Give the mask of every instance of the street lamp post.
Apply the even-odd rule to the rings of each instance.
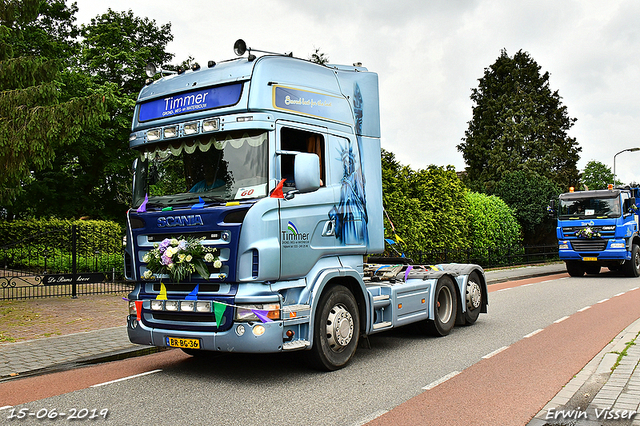
[[[625,149],[619,152],[614,155],[614,161],[613,163],[614,167],[613,171],[614,175],[613,184],[615,187],[616,183],[616,156],[624,152],[631,152],[640,151],[640,147],[635,147],[633,148]]]

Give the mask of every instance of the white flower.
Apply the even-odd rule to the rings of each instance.
[[[187,255],[185,259],[186,261],[187,262],[191,262],[193,258],[191,255]]]
[[[211,253],[207,253],[206,255],[205,253],[204,260],[207,262],[212,262],[214,261],[214,257]]]
[[[216,268],[220,268],[222,267],[222,263],[219,259],[215,261],[213,265],[215,269]]]
[[[178,249],[175,247],[170,247],[165,251],[165,255],[170,258],[178,252]]]
[[[143,262],[146,263],[148,263],[152,258],[150,253],[146,253],[143,258]]]
[[[171,247],[172,246],[178,246],[179,242],[177,239],[174,238],[170,240]]]
[[[146,270],[143,275],[143,278],[146,279],[151,279],[153,275],[151,274],[153,274],[151,270]]]

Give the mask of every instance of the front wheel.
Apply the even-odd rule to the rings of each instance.
[[[640,276],[640,247],[634,243],[632,246],[631,259],[627,261],[622,265],[624,270],[625,275],[629,277],[636,277]]]
[[[571,277],[581,277],[584,275],[585,271],[582,265],[577,261],[567,261],[566,263],[566,267],[567,271]]]
[[[314,324],[313,348],[309,354],[309,360],[313,367],[321,370],[332,371],[344,367],[350,360],[355,353],[358,344],[360,328],[358,306],[352,293],[345,286],[337,285],[326,290],[322,295],[317,306]]]
[[[434,315],[434,319],[423,321],[418,323],[418,327],[423,331],[431,335],[438,337],[448,335],[454,327],[457,313],[457,296],[453,280],[448,276],[444,275],[437,280],[434,296],[434,303],[433,307]]]

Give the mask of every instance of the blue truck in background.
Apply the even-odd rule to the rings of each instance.
[[[640,246],[638,206],[640,202],[640,188],[631,188],[627,187],[604,190],[579,191],[564,193],[559,196],[559,204],[551,206],[553,211],[557,210],[557,233],[560,259],[566,263],[567,272],[574,277],[580,277],[585,274],[598,274],[603,266],[613,271],[621,271],[628,277],[638,277],[640,273]]]
[[[134,165],[133,206],[127,214],[125,272],[136,288],[129,295],[128,335],[132,342],[144,345],[179,348],[196,357],[212,351],[249,353],[304,351],[313,366],[327,371],[342,368],[352,359],[361,337],[413,323],[426,332],[438,336],[448,335],[454,326],[475,324],[480,313],[487,312],[487,287],[483,268],[472,264],[418,265],[372,263],[367,256],[384,251],[378,75],[361,66],[321,65],[289,55],[268,54],[256,58],[241,40],[235,45],[239,58],[186,69],[148,82],[138,96],[129,142],[138,155]]]

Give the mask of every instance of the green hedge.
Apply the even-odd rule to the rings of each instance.
[[[33,220],[22,220],[7,222],[0,222],[0,249],[21,248],[29,248],[40,252],[44,251],[59,250],[63,252],[70,252],[72,245],[72,226],[75,225],[77,232],[76,244],[79,255],[90,256],[95,254],[122,253],[122,240],[124,232],[118,223],[107,221],[87,220],[35,219]]]

